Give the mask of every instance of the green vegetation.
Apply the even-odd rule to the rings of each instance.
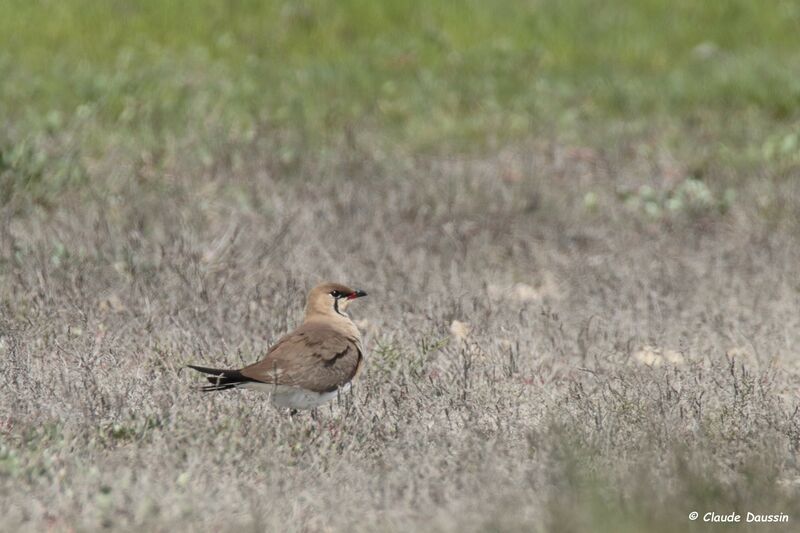
[[[708,523],[688,521],[689,512],[787,513],[790,524],[714,525],[714,531],[795,531],[800,517],[800,283],[800,4],[796,0],[486,1],[5,0],[0,8],[0,507],[5,529],[43,531],[536,531],[545,533],[710,531]],[[355,388],[316,414],[290,417],[252,390],[201,396],[196,377],[179,370],[187,362],[235,367],[257,360],[275,340],[298,324],[306,288],[324,279],[364,286],[371,295],[351,311],[363,334],[368,360]]]
[[[335,2],[161,1],[119,2],[10,0],[0,20],[0,112],[10,120],[19,137],[31,131],[93,127],[94,149],[105,149],[109,141],[154,147],[196,133],[210,140],[242,141],[263,128],[276,129],[307,142],[330,144],[352,130],[370,132],[413,149],[489,147],[545,132],[556,137],[594,139],[627,127],[638,133],[651,132],[677,145],[706,139],[718,148],[761,150],[766,134],[796,126],[800,104],[800,5],[791,0],[761,4],[743,0],[712,2],[650,0],[598,2],[587,0],[512,2],[374,2],[358,0]]]

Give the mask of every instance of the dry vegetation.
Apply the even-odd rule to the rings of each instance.
[[[689,511],[787,513],[795,530],[800,516],[800,415],[798,411],[800,301],[797,180],[745,182],[731,206],[705,201],[659,215],[638,209],[625,190],[668,200],[682,186],[664,166],[665,154],[622,147],[615,154],[542,142],[487,158],[421,158],[387,153],[356,137],[331,156],[307,156],[287,166],[273,137],[259,137],[234,160],[195,166],[188,152],[152,171],[148,157],[123,168],[109,155],[89,172],[116,178],[110,190],[66,193],[54,204],[36,204],[23,195],[11,197],[0,211],[0,508],[4,530],[115,530],[436,531],[666,531],[704,529],[686,518]],[[305,289],[323,278],[364,286],[371,296],[351,312],[363,327],[370,365],[352,394],[319,413],[319,421],[278,411],[255,392],[201,394],[191,389],[198,377],[179,369],[188,362],[237,366],[255,360],[271,341],[298,323]],[[784,206],[780,219],[762,216],[764,195]]]
[[[0,531],[510,531],[630,533],[800,530],[800,44],[800,4],[796,0],[701,2],[694,0],[427,1],[357,0],[169,1],[9,0],[0,14]],[[352,392],[317,414],[292,418],[249,390],[204,395],[192,389],[202,378],[180,368],[189,363],[236,366],[252,361],[301,318],[304,292],[323,278],[363,287],[371,296],[353,306],[369,352],[368,368]],[[737,526],[688,521],[689,512],[786,513],[789,524]]]

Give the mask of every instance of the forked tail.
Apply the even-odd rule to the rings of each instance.
[[[198,389],[205,392],[225,390],[236,387],[243,383],[255,381],[242,375],[240,371],[234,370],[217,369],[192,365],[187,365],[188,367],[205,374],[209,374],[207,378],[211,385],[202,386]]]

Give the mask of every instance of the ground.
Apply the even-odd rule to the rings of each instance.
[[[5,530],[50,530],[535,531],[550,532],[793,531],[800,520],[800,147],[798,7],[795,2],[702,4],[694,2],[584,2],[428,3],[314,2],[102,3],[73,1],[11,2],[0,22],[0,174],[0,507]],[[350,308],[364,334],[369,363],[353,390],[316,414],[291,417],[251,390],[201,394],[186,363],[233,367],[252,362],[302,318],[304,291],[322,279],[348,283],[370,293]],[[787,514],[789,523],[722,525],[703,522],[704,513]]]

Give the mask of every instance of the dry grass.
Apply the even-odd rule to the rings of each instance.
[[[745,183],[731,209],[690,210],[657,219],[624,206],[618,193],[652,182],[653,158],[622,148],[617,155],[540,143],[487,159],[418,159],[386,153],[357,142],[333,156],[307,157],[289,168],[268,149],[249,150],[236,160],[195,168],[189,153],[154,170],[144,161],[121,167],[111,154],[87,171],[113,186],[65,194],[54,204],[39,206],[17,195],[0,210],[0,507],[3,530],[147,530],[414,531],[703,531],[703,524],[687,521],[689,511],[789,513],[793,530],[800,519],[800,416],[798,412],[800,302],[797,180]],[[371,294],[352,314],[363,321],[369,368],[350,396],[322,411],[320,424],[305,416],[290,418],[253,393],[200,394],[190,389],[197,377],[179,369],[188,362],[234,366],[255,360],[268,344],[299,321],[305,289],[322,278],[360,285]],[[765,197],[782,202],[781,218],[763,216]]]

